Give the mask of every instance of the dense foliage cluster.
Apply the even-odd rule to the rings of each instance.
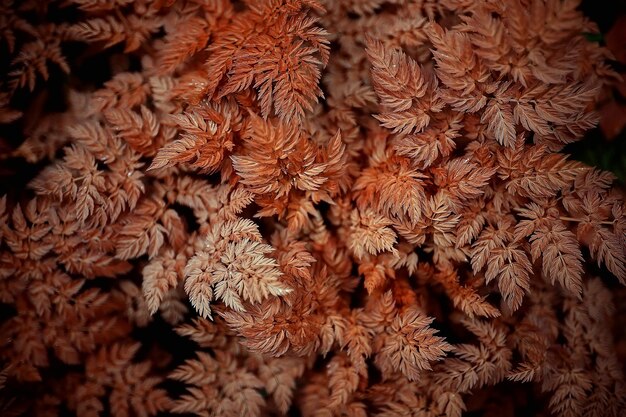
[[[620,284],[626,284],[626,217],[623,192],[612,186],[613,176],[568,158],[561,150],[599,122],[594,105],[620,78],[608,64],[611,53],[588,36],[598,30],[578,9],[577,0],[98,0],[28,0],[0,5],[0,68],[0,116],[3,162],[20,174],[0,201],[0,300],[4,317],[0,328],[1,414],[144,417],[156,415],[354,417],[497,415],[620,416],[626,406],[623,360],[614,340],[615,302],[625,302]]]

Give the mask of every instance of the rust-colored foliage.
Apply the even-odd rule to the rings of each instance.
[[[70,0],[42,2],[33,0],[0,5],[0,36],[5,72],[0,82],[0,133],[6,172],[19,172],[0,200],[0,383],[1,415],[142,417],[155,415],[357,417],[496,415],[620,416],[626,406],[622,340],[614,341],[626,282],[626,217],[623,192],[612,186],[613,176],[570,159],[560,151],[600,121],[594,106],[621,79],[608,63],[612,53],[586,36],[598,29],[578,11],[577,0]]]

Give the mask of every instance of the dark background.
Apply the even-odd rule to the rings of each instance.
[[[600,128],[595,128],[587,133],[583,140],[567,146],[563,152],[570,154],[573,158],[604,170],[613,171],[622,187],[626,187],[626,129],[622,129],[621,133],[613,138],[606,138]],[[598,24],[601,34],[598,40],[604,44],[606,35],[616,24],[626,24],[626,0],[583,0],[581,6],[585,14]],[[614,62],[614,66],[626,79],[626,63]],[[615,92],[613,98],[626,106],[626,98]],[[622,41],[622,46],[626,49],[626,37]]]

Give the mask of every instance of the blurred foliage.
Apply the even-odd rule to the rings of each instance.
[[[609,141],[604,136],[598,127],[588,132],[584,139],[578,142],[572,144],[565,148],[564,152],[569,154],[575,159],[592,166],[595,166],[601,169],[613,172],[618,178],[622,186],[626,186],[626,130],[624,130],[616,137]]]
[[[584,139],[565,148],[564,152],[570,154],[573,158],[601,169],[613,172],[618,178],[622,186],[626,186],[626,129],[622,129],[619,134],[608,139],[599,127],[588,132]],[[587,39],[592,42],[608,43],[609,49],[615,49],[614,45],[611,45],[611,36],[606,37],[612,30],[621,38],[625,30],[616,30],[616,25],[624,25],[626,13],[626,0],[607,0],[603,1],[591,0],[582,0],[581,8],[587,16],[597,23],[601,33],[597,34],[588,34]],[[616,68],[626,79],[626,68],[625,63],[615,62]],[[607,116],[608,107],[598,109],[601,115]],[[618,40],[618,47],[626,47],[626,38],[622,42]],[[619,93],[614,99],[619,101]],[[626,113],[622,116],[612,116],[626,118]]]

